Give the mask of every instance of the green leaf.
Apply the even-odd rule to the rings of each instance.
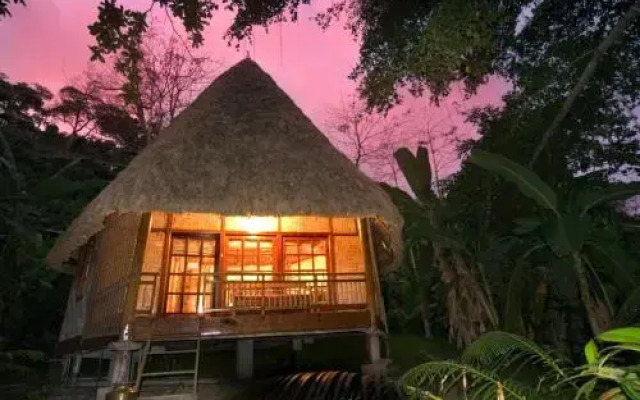
[[[475,150],[470,157],[468,161],[487,170],[494,172],[508,181],[516,184],[520,190],[522,194],[532,199],[541,206],[552,211],[558,215],[556,194],[540,177],[530,170],[519,164],[500,155],[479,150]]]
[[[640,396],[639,383],[637,377],[634,379],[625,379],[620,385],[622,390],[629,400],[640,400]]]
[[[598,348],[594,340],[591,340],[585,345],[584,350],[585,356],[588,364],[593,365],[597,364],[598,363],[599,355]]]
[[[427,150],[423,147],[419,147],[415,157],[408,148],[399,148],[394,154],[394,156],[407,182],[419,200],[425,203],[430,202],[434,197],[431,188],[431,181],[432,177],[430,164]]]
[[[575,214],[562,215],[559,219],[558,219],[550,236],[546,237],[550,245],[560,257],[565,256],[572,252],[576,252],[580,250],[585,240],[591,229],[592,224],[590,219],[586,217],[581,217]]]
[[[584,192],[579,193],[577,199],[577,203],[581,210],[581,214],[585,214],[593,208],[603,203],[615,200],[623,200],[635,195],[640,194],[640,183],[629,183],[627,184],[616,184],[600,190]]]
[[[517,235],[521,235],[528,234],[534,231],[541,226],[542,222],[539,218],[531,217],[529,218],[519,218],[514,220],[514,222],[518,226],[511,231]]]
[[[623,343],[640,344],[640,327],[624,327],[610,330],[603,333],[597,336],[597,339],[601,341],[608,342]]]
[[[423,218],[412,222],[407,229],[407,236],[413,238],[418,238],[427,239],[436,242],[443,247],[453,250],[460,251],[464,253],[468,253],[467,247],[465,246],[464,242],[444,231],[436,228],[425,219]]]
[[[408,193],[396,187],[393,187],[385,183],[380,183],[380,185],[389,196],[400,212],[406,220],[416,218],[422,215],[424,210],[420,206]]]
[[[623,303],[620,307],[616,316],[616,322],[620,324],[625,324],[630,322],[636,319],[640,313],[640,287],[637,287],[629,294]]]
[[[516,264],[511,276],[507,290],[507,294],[505,302],[504,329],[508,332],[519,334],[523,334],[524,332],[522,321],[522,305],[523,291],[526,284],[525,268],[526,263],[520,260]]]

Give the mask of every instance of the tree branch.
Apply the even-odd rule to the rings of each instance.
[[[627,11],[620,19],[608,35],[603,39],[594,52],[592,57],[580,76],[578,81],[570,92],[561,109],[543,135],[541,141],[537,147],[529,163],[531,169],[546,146],[551,137],[560,124],[568,114],[576,100],[581,93],[586,87],[588,82],[593,75],[599,62],[605,54],[625,32],[632,22],[640,13],[640,0],[636,0]]]

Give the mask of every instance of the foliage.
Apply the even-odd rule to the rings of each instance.
[[[457,233],[448,228],[438,212],[441,206],[441,200],[436,197],[431,189],[431,169],[427,149],[420,147],[415,157],[407,148],[398,149],[395,154],[399,167],[417,199],[415,200],[398,188],[393,188],[383,185],[405,218],[405,245],[416,276],[429,276],[426,271],[432,266],[438,268],[443,286],[449,335],[459,346],[469,343],[487,329],[498,324],[493,303],[484,281],[481,268],[465,244],[456,237]],[[422,313],[426,332],[428,313],[428,301],[426,280],[417,278],[423,304]],[[427,258],[421,260],[421,266],[415,263],[415,252],[426,254]]]
[[[209,82],[212,72],[212,60],[208,57],[195,57],[185,48],[176,35],[166,38],[150,29],[143,37],[139,47],[140,57],[136,65],[137,73],[135,92],[131,92],[127,79],[105,68],[95,68],[86,70],[77,86],[66,86],[61,89],[57,101],[48,109],[49,115],[68,126],[72,135],[83,137],[94,136],[111,139],[119,145],[136,152],[149,143],[178,115]]]
[[[522,194],[534,200],[542,211],[539,215],[520,220],[515,232],[527,236],[533,247],[527,252],[527,256],[537,251],[550,250],[556,261],[571,265],[580,294],[581,299],[591,326],[592,333],[596,334],[611,326],[613,309],[607,293],[602,284],[602,279],[591,255],[593,251],[603,251],[610,254],[622,254],[621,259],[617,259],[608,267],[620,269],[630,281],[634,283],[637,271],[624,262],[625,256],[623,250],[617,249],[615,241],[601,234],[602,230],[612,228],[612,221],[594,213],[596,207],[612,200],[627,198],[640,192],[640,185],[635,184],[613,185],[598,190],[591,188],[566,195],[562,200],[562,208],[555,191],[530,170],[504,157],[478,150],[473,153],[469,161],[517,185]],[[509,312],[520,314],[521,310],[514,308]],[[522,295],[514,292],[516,296]]]
[[[636,399],[640,382],[637,373],[639,366],[633,359],[620,357],[624,353],[637,353],[640,349],[640,328],[628,327],[608,331],[599,335],[585,346],[586,363],[574,367],[567,360],[550,353],[529,340],[509,333],[497,331],[487,333],[470,345],[456,361],[436,361],[424,363],[407,372],[401,379],[401,384],[407,392],[417,398],[439,399],[458,390],[470,399],[611,399]]]
[[[1,356],[3,368],[24,370],[23,366],[35,366],[28,361],[45,353],[50,353],[57,338],[70,282],[69,278],[45,267],[44,258],[56,235],[63,230],[91,198],[106,185],[127,159],[114,147],[106,143],[75,139],[59,134],[56,128],[44,124],[47,119],[45,103],[50,97],[48,91],[21,83],[12,83],[3,78],[0,83],[0,185],[3,189],[0,199],[0,338],[2,342]],[[10,379],[11,374],[4,374],[5,378]]]

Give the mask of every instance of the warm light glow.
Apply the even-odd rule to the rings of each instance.
[[[203,296],[199,296],[198,300],[197,311],[198,314],[202,314],[204,313]]]
[[[242,230],[252,234],[268,231],[273,231],[275,217],[244,217],[241,223]]]
[[[197,262],[189,262],[187,265],[187,270],[189,271],[198,270],[199,266],[199,263]]]
[[[246,232],[252,234],[263,232],[274,232],[278,230],[278,217],[240,216],[229,216],[225,218],[225,227],[227,231],[231,231]]]

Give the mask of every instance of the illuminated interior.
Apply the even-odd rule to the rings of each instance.
[[[205,313],[232,308],[272,310],[296,308],[348,307],[366,304],[363,252],[356,219],[301,216],[271,217],[253,216],[224,216],[190,213],[170,215],[154,211],[143,263],[137,302],[137,313],[190,314]]]

